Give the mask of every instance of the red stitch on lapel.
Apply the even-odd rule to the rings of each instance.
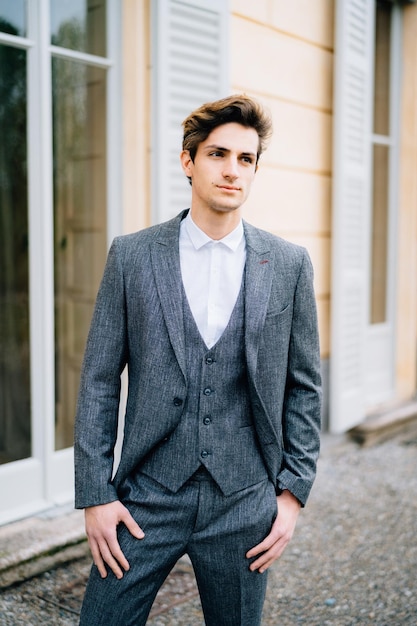
[[[261,263],[259,264],[265,264],[269,262],[269,260],[264,260],[259,262]]]

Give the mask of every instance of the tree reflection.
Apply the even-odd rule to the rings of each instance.
[[[28,204],[27,193],[27,140],[26,51],[6,45],[0,45],[0,443],[0,463],[30,456],[30,380],[29,325]],[[0,19],[0,31],[17,34],[16,30],[11,24]]]

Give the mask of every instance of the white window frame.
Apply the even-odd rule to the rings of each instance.
[[[119,0],[107,0],[107,56],[103,57],[67,50],[50,44],[49,0],[31,0],[27,3],[27,37],[16,37],[0,32],[0,42],[27,50],[28,152],[28,173],[30,305],[31,419],[31,457],[0,466],[0,479],[5,486],[0,507],[0,523],[35,513],[52,505],[73,501],[73,447],[55,452],[55,396],[54,291],[53,204],[53,170],[51,60],[53,56],[87,62],[107,70],[107,238],[109,246],[114,236],[122,232],[122,181],[121,66],[121,5]]]
[[[364,420],[372,401],[369,390],[372,363],[371,350],[375,354],[380,345],[371,345],[381,333],[381,327],[371,328],[369,320],[370,294],[370,255],[371,249],[373,102],[375,7],[375,0],[339,0],[336,4],[336,18],[334,80],[333,182],[331,355],[330,366],[330,431],[336,433],[345,431]],[[398,175],[395,161],[397,153],[394,144],[390,158],[391,175],[389,196],[390,210],[390,258],[395,259],[394,251],[396,227],[394,207],[397,196]],[[386,358],[390,358],[389,384],[385,381],[386,393],[379,396],[380,401],[389,400],[394,392],[394,338],[395,324],[393,303],[391,300],[389,311],[392,336],[387,338],[382,349]],[[392,106],[390,113],[394,142],[398,140],[399,85],[400,77],[396,68],[397,85],[391,84]],[[393,37],[397,38],[393,51],[392,62],[398,66],[400,58],[401,7],[393,4]],[[394,268],[392,264],[388,269],[389,286],[391,298],[394,290]],[[393,102],[396,90],[397,101]]]
[[[399,185],[399,170],[400,100],[402,76],[401,65],[402,35],[402,10],[399,4],[394,3],[392,7],[391,22],[390,92],[389,111],[389,136],[383,136],[371,133],[371,147],[378,145],[384,145],[389,147],[388,214],[387,277],[386,296],[386,322],[372,325],[368,319],[366,350],[366,364],[365,411],[372,411],[386,401],[390,401],[395,395],[396,314],[397,308],[396,304],[397,294],[396,290],[398,221],[396,208],[398,203]]]

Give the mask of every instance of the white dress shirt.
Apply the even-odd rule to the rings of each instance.
[[[246,249],[243,225],[241,220],[235,229],[221,240],[212,240],[194,223],[190,211],[180,226],[179,247],[182,278],[186,295],[190,308],[199,331],[207,347],[211,348],[220,338],[228,323],[240,291],[246,258]]]

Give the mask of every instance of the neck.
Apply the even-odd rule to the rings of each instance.
[[[240,211],[236,210],[231,212],[213,212],[213,214],[202,214],[192,208],[191,211],[191,215],[194,222],[207,236],[214,240],[219,240],[225,237],[235,229],[239,223],[241,219]]]

